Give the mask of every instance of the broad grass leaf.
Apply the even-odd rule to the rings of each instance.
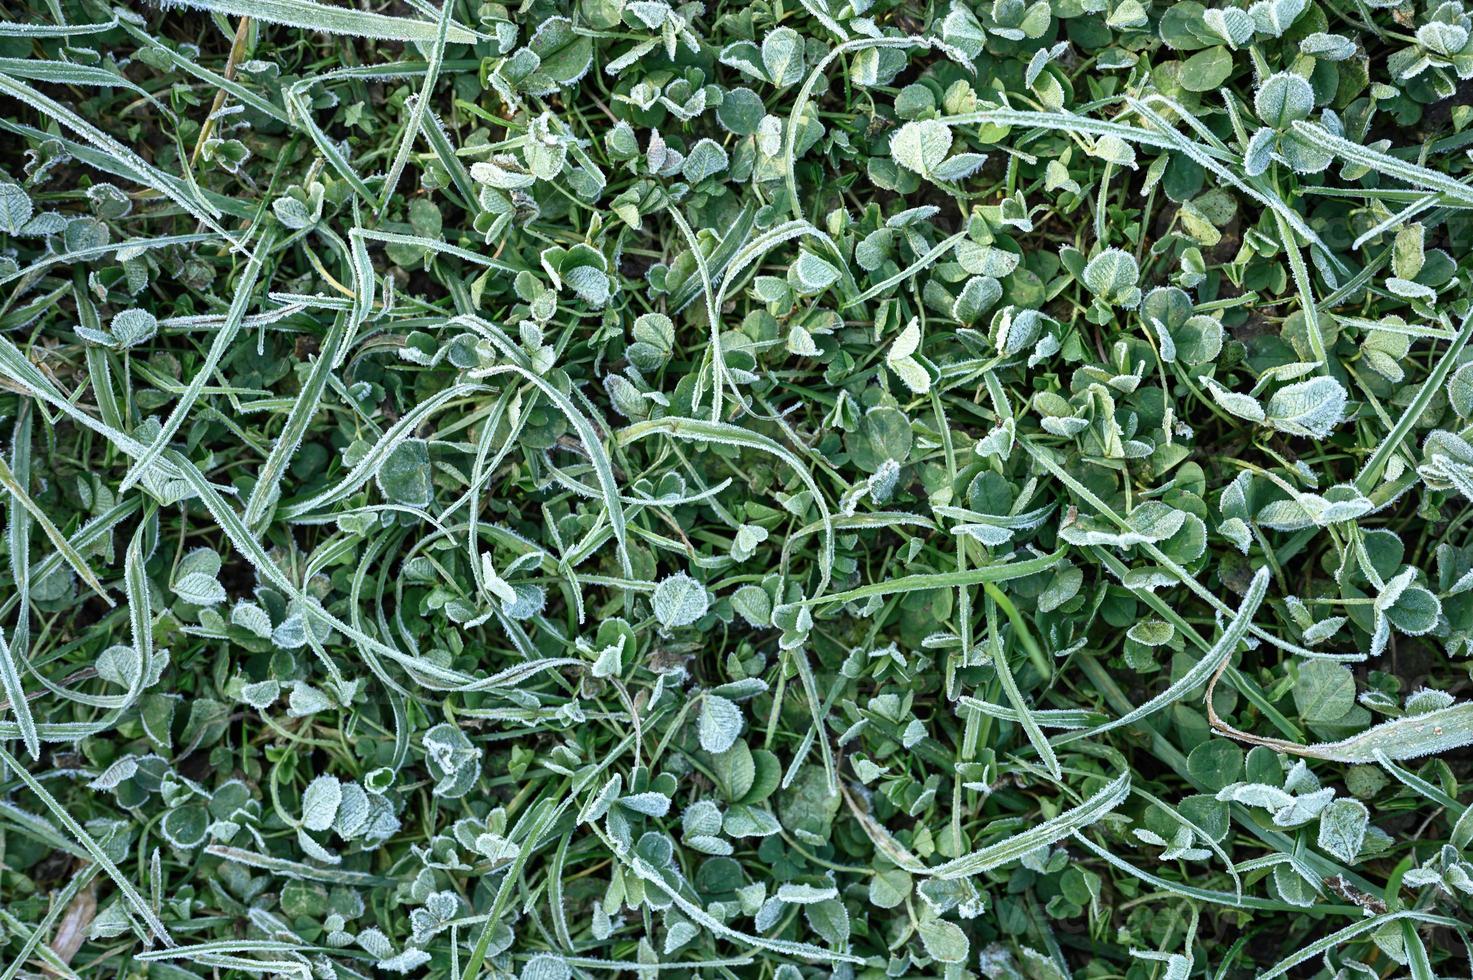
[[[281,24],[310,31],[320,31],[333,34],[407,42],[433,42],[436,36],[436,24],[428,20],[371,13],[348,7],[332,6],[309,0],[182,0],[181,6],[237,17],[250,17],[269,23]],[[450,41],[461,44],[473,42],[475,36],[459,25],[452,25],[447,36]]]
[[[1131,785],[1130,773],[1126,772],[1116,778],[1078,806],[998,842],[924,871],[929,876],[946,879],[970,877],[1020,859],[1023,855],[1049,845],[1084,827],[1091,825],[1122,804],[1129,794]]]

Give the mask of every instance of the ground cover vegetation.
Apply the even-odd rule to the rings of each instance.
[[[1469,977],[1473,889],[1473,222],[1473,18],[1458,0],[950,0],[527,0],[518,6],[474,0],[188,0],[181,4],[11,0],[0,24],[0,489],[0,977],[371,977],[1134,978]]]

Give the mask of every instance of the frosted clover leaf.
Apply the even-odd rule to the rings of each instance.
[[[342,786],[334,776],[323,774],[314,778],[302,796],[302,827],[314,831],[324,831],[331,827],[336,816],[343,797]]]
[[[1332,159],[1327,152],[1302,138],[1295,130],[1295,124],[1307,120],[1315,105],[1314,89],[1306,78],[1291,72],[1280,72],[1265,78],[1254,95],[1254,111],[1264,125],[1252,135],[1245,154],[1245,170],[1254,177],[1266,171],[1271,161],[1277,160],[1299,173],[1315,173],[1326,169]]]
[[[0,231],[10,235],[20,234],[34,212],[34,206],[30,197],[22,187],[10,181],[0,180]]]
[[[664,579],[656,586],[651,602],[656,620],[667,629],[692,625],[706,613],[709,603],[709,597],[703,585],[684,573],[677,573]]]
[[[714,754],[720,754],[730,748],[740,734],[742,727],[741,711],[731,700],[714,694],[707,694],[703,697],[699,720],[700,743],[703,749]]]
[[[179,562],[172,590],[182,601],[201,606],[214,606],[227,600],[227,592],[218,580],[223,564],[221,557],[215,552],[207,548],[199,548],[191,551]]]
[[[891,156],[899,166],[936,182],[955,182],[972,175],[986,160],[985,155],[967,152],[948,157],[953,141],[951,129],[943,122],[936,120],[906,122],[891,135],[889,144]]]
[[[122,349],[127,349],[145,343],[157,334],[157,321],[152,313],[141,309],[130,309],[117,313],[105,331],[79,325],[76,329],[78,335],[90,342]]]
[[[1133,308],[1140,303],[1142,294],[1138,285],[1139,277],[1139,268],[1134,256],[1118,248],[1110,248],[1103,251],[1090,260],[1084,271],[1083,280],[1090,292],[1099,302],[1112,306]]]
[[[1473,809],[1463,778],[1473,722],[1464,679],[1473,641],[1473,159],[1473,22],[1466,3],[1103,0],[700,5],[673,0],[533,4],[187,0],[159,13],[128,4],[12,0],[0,73],[7,137],[0,155],[0,759],[5,971],[79,973],[115,959],[136,971],[570,980],[577,975],[1086,977],[1093,966],[1178,980],[1210,973],[1463,976],[1456,934],[1473,898]],[[1219,965],[1211,940],[1231,934],[1244,954]]]
[[[1355,863],[1365,840],[1369,819],[1369,811],[1363,803],[1350,799],[1337,799],[1320,813],[1317,840],[1319,847],[1345,863]]]
[[[135,346],[153,338],[157,329],[157,321],[151,313],[136,308],[119,313],[112,321],[109,328],[112,335],[118,345],[125,348]]]
[[[375,477],[381,491],[391,502],[420,507],[427,506],[432,499],[433,491],[431,465],[428,444],[421,439],[407,439],[394,447],[384,459],[377,471]]]
[[[428,730],[424,736],[425,764],[436,781],[434,791],[437,796],[452,798],[464,796],[469,791],[479,775],[481,752],[460,729],[447,723],[443,723]]]
[[[1343,421],[1348,401],[1348,393],[1338,380],[1328,377],[1320,377],[1282,387],[1270,399],[1265,408],[1266,422],[1280,431],[1313,439],[1324,439]]]
[[[1293,122],[1307,118],[1314,105],[1314,94],[1309,82],[1301,76],[1287,72],[1273,75],[1266,79],[1255,94],[1254,103],[1255,112],[1265,125],[1278,130],[1287,130]]]
[[[804,39],[794,30],[784,27],[770,32],[763,40],[761,48],[761,63],[769,81],[775,86],[787,86],[795,84],[802,79],[804,67]]]
[[[930,390],[930,378],[926,371],[917,361],[914,356],[918,350],[920,338],[919,321],[913,318],[892,344],[886,356],[887,363],[891,369],[911,391],[917,394],[924,394]]]

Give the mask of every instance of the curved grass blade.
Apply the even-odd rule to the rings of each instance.
[[[820,513],[825,535],[825,544],[820,563],[820,578],[817,593],[821,597],[829,585],[834,556],[834,534],[833,519],[824,496],[811,474],[794,454],[770,438],[730,424],[690,418],[667,417],[635,423],[617,431],[615,437],[617,444],[623,446],[657,434],[667,435],[687,441],[703,441],[754,449],[773,455],[792,469],[812,495]]]
[[[91,858],[115,883],[132,913],[142,920],[157,939],[165,945],[172,947],[175,943],[168,930],[149,904],[94,839],[22,764],[0,745],[0,758],[46,807],[61,824],[87,851]]]
[[[1033,709],[1031,713],[1039,725],[1045,727],[1072,729],[1081,729],[1091,725],[1091,719],[1099,717],[1099,713],[1083,709]],[[992,703],[967,695],[957,698],[957,703],[961,708],[977,712],[986,716],[1015,723],[1020,722],[1021,716],[1015,709],[1002,705]]]
[[[31,571],[30,552],[31,515],[16,494],[11,494],[7,511],[7,542],[15,596],[18,601],[19,613],[11,640],[12,656],[24,663],[29,644]],[[21,487],[29,486],[31,481],[33,410],[29,401],[22,401],[14,426],[12,438],[12,457],[14,461],[14,480]]]
[[[1394,177],[1421,188],[1435,191],[1463,205],[1473,206],[1473,187],[1431,169],[1404,161],[1390,155],[1332,134],[1322,126],[1302,120],[1292,124],[1296,134],[1312,144],[1346,161],[1387,176]]]
[[[1356,478],[1355,485],[1362,493],[1369,494],[1375,487],[1391,458],[1415,427],[1431,402],[1441,391],[1448,375],[1457,364],[1462,351],[1473,337],[1473,310],[1464,316],[1456,334],[1388,435],[1376,448]]]
[[[1285,975],[1295,967],[1337,948],[1350,940],[1367,933],[1374,932],[1391,923],[1407,920],[1462,930],[1466,927],[1464,923],[1425,911],[1412,909],[1385,913],[1363,919],[1307,944],[1263,973],[1258,974],[1259,980],[1270,980]]]
[[[170,120],[174,120],[174,113],[149,92],[126,78],[102,68],[86,65],[33,58],[0,57],[0,72],[14,77],[63,85],[126,89],[140,96]]]
[[[332,6],[309,0],[177,0],[179,6],[237,17],[249,17],[263,22],[283,25],[311,31],[389,41],[434,43],[437,31],[436,25],[430,21],[372,13],[349,7]],[[449,43],[473,44],[478,36],[458,23],[450,22],[445,33]]]
[[[737,254],[747,243],[755,226],[757,209],[748,201],[725,231],[710,255],[704,257],[712,285],[719,285],[725,277],[728,269]],[[672,313],[682,312],[701,292],[705,280],[695,277],[688,277],[671,291],[668,302]]]
[[[1473,744],[1473,701],[1467,701],[1434,711],[1398,718],[1375,725],[1360,734],[1335,742],[1311,744],[1301,744],[1278,739],[1264,738],[1240,731],[1217,719],[1214,712],[1210,712],[1215,728],[1237,739],[1257,745],[1263,745],[1285,754],[1347,764],[1364,764],[1415,759],[1463,748]]]
[[[10,76],[0,73],[0,91],[28,104],[48,118],[78,134],[129,172],[133,179],[161,193],[203,223],[235,248],[240,248],[244,245],[219,225],[216,220],[221,214],[220,209],[198,195],[187,195],[179,189],[175,179],[159,171],[132,151],[64,105]]]
[[[158,435],[125,475],[119,486],[119,494],[128,491],[159,455],[185,422],[191,409],[234,341],[245,317],[256,282],[266,259],[270,257],[276,234],[275,229],[268,229],[263,235],[236,285],[229,312],[221,329],[215,336],[203,362],[178,400]]]
[[[442,0],[441,8],[436,20],[434,37],[430,43],[427,68],[418,94],[406,106],[409,110],[409,116],[385,180],[378,210],[380,218],[389,204],[405,167],[414,144],[422,129],[427,107],[433,93],[434,84],[438,79],[451,20],[452,0]]]
[[[1054,745],[1061,745],[1084,738],[1092,738],[1111,730],[1135,723],[1169,706],[1208,681],[1231,657],[1248,632],[1254,615],[1265,597],[1270,576],[1267,567],[1262,567],[1256,573],[1242,602],[1217,641],[1198,661],[1177,680],[1156,696],[1128,713],[1102,725],[1085,731],[1068,733],[1054,739]]]
[[[42,940],[51,935],[56,923],[69,908],[74,897],[92,882],[100,870],[97,864],[89,864],[71,878],[58,892],[53,893],[47,913],[33,928],[7,912],[0,909],[0,920],[19,934],[26,937],[22,947],[0,976],[0,980],[13,980],[28,960],[34,956],[44,964],[48,971],[60,976],[74,978],[78,975]]]
[[[1010,863],[1039,848],[1048,846],[1102,819],[1126,800],[1131,791],[1131,774],[1127,770],[1078,806],[1018,834],[925,871],[927,875],[945,880],[971,877]]]
[[[853,589],[803,600],[799,604],[814,606],[848,602],[875,596],[882,596],[934,589],[946,589],[997,583],[1024,577],[1048,570],[1058,564],[1068,551],[1068,546],[1062,546],[1057,550],[1048,554],[1018,561],[1006,562],[960,571],[915,574],[857,587]]]
[[[102,33],[112,30],[120,24],[116,17],[110,21],[101,23],[52,25],[46,24],[32,24],[21,22],[8,22],[0,23],[0,36],[43,38],[68,37],[79,35]]]
[[[339,314],[334,321],[325,338],[299,395],[293,403],[285,424],[270,454],[257,474],[257,481],[247,502],[243,518],[247,526],[259,532],[267,518],[278,494],[280,481],[315,417],[347,332],[348,318]]]
[[[3,628],[0,628],[0,684],[3,688],[11,710],[15,717],[15,724],[21,739],[32,759],[40,760],[40,741],[19,671],[19,666],[9,644],[5,641]]]
[[[985,609],[992,664],[1006,696],[1029,742],[1038,753],[1051,778],[1058,782],[1062,777],[1062,771],[1058,760],[1049,742],[1017,684],[1002,641],[996,602],[989,594],[986,598]]]
[[[241,848],[218,844],[210,844],[204,849],[207,854],[241,865],[271,872],[293,880],[316,881],[331,884],[367,887],[395,885],[398,879],[335,867],[319,867],[253,852]]]
[[[770,938],[743,933],[726,925],[680,893],[679,888],[672,888],[664,878],[636,854],[630,859],[625,859],[625,865],[642,880],[662,888],[680,910],[693,921],[731,941],[787,956],[817,962],[842,963],[864,963],[862,958],[846,953],[825,949],[811,944]]]
[[[923,48],[939,48],[963,66],[971,69],[971,60],[936,38],[917,36],[867,37],[843,42],[832,49],[817,63],[798,92],[785,124],[783,142],[783,168],[789,207],[795,219],[803,220],[801,201],[796,184],[795,157],[798,121],[806,110],[818,81],[833,62],[845,55],[872,48],[886,49]]]
[[[115,604],[103,585],[81,555],[75,551],[44,511],[29,495],[7,463],[0,456],[0,484],[11,496],[18,507],[22,509],[35,521],[63,559],[92,590],[110,607]]]

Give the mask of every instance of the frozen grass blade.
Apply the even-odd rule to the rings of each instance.
[[[203,362],[176,403],[161,431],[130,469],[120,485],[119,492],[127,492],[159,455],[184,423],[207,382],[213,377],[222,359],[231,348],[246,316],[256,283],[265,262],[270,256],[276,233],[267,230],[257,245],[236,285],[229,312],[220,331],[216,333]]]
[[[0,486],[7,490],[15,504],[35,521],[63,559],[94,592],[110,607],[114,604],[103,585],[87,564],[86,560],[72,548],[66,539],[45,513],[30,496],[9,466],[0,457]],[[12,555],[12,560],[24,560]]]
[[[280,481],[293,456],[297,451],[319,409],[332,370],[336,363],[347,332],[348,317],[340,315],[334,319],[300,394],[293,403],[282,431],[260,471],[245,508],[243,519],[248,527],[259,530],[271,511],[279,494]]]
[[[32,759],[40,760],[40,743],[35,723],[20,676],[20,666],[10,646],[5,640],[4,631],[0,628],[0,683],[3,687],[10,712],[15,716],[15,726],[21,739]]]
[[[308,31],[389,41],[433,43],[438,35],[435,23],[412,18],[384,15],[347,7],[333,6],[309,0],[176,0],[179,6],[234,17],[249,17],[262,22],[284,25]],[[477,35],[452,21],[444,34],[449,42],[459,44],[474,43]]]
[[[1364,493],[1370,493],[1381,478],[1387,464],[1418,423],[1432,400],[1439,392],[1473,335],[1473,311],[1464,316],[1462,324],[1397,422],[1363,466],[1355,481],[1356,487]]]
[[[236,247],[241,247],[241,243],[219,226],[216,220],[222,212],[211,204],[183,192],[173,178],[158,171],[135,153],[61,103],[13,78],[0,72],[0,91],[32,106],[46,117],[71,130],[114,160],[139,182],[164,195]]]
[[[380,217],[393,196],[414,144],[423,128],[428,104],[439,76],[451,21],[452,4],[447,0],[442,0],[442,6],[436,21],[436,30],[430,45],[427,68],[418,94],[409,105],[409,114],[397,149],[385,180],[378,210]]]
[[[1122,773],[1078,806],[1025,831],[927,870],[928,875],[945,880],[971,877],[1010,863],[1041,847],[1045,847],[1097,822],[1121,805],[1130,794],[1131,780],[1129,773]]]
[[[1119,727],[1133,724],[1171,705],[1206,683],[1226,665],[1249,630],[1253,618],[1266,594],[1270,576],[1267,568],[1260,568],[1255,574],[1246,596],[1219,638],[1190,669],[1158,695],[1126,714],[1103,725],[1081,732],[1072,732],[1055,738],[1055,743],[1060,745],[1084,738],[1092,738]]]
[[[131,963],[145,973],[544,980],[618,974],[890,973],[1281,975],[1399,965],[1418,980],[1466,973],[1471,702],[1458,682],[1473,613],[1473,333],[1464,40],[1444,9],[1362,7],[1342,18],[1312,0],[1095,13],[1069,5],[899,5],[876,12],[826,0],[721,11],[655,1],[553,8],[308,0],[205,0],[101,13],[78,0],[21,0],[0,29],[0,130],[0,484],[7,579],[0,586],[4,880],[0,980],[35,970],[72,978]]]
[[[21,763],[0,746],[0,759],[15,775],[41,801],[57,820],[86,850],[94,862],[113,880],[129,907],[130,912],[145,923],[154,937],[166,946],[173,946],[174,942],[167,929],[140,893],[92,837]]]

